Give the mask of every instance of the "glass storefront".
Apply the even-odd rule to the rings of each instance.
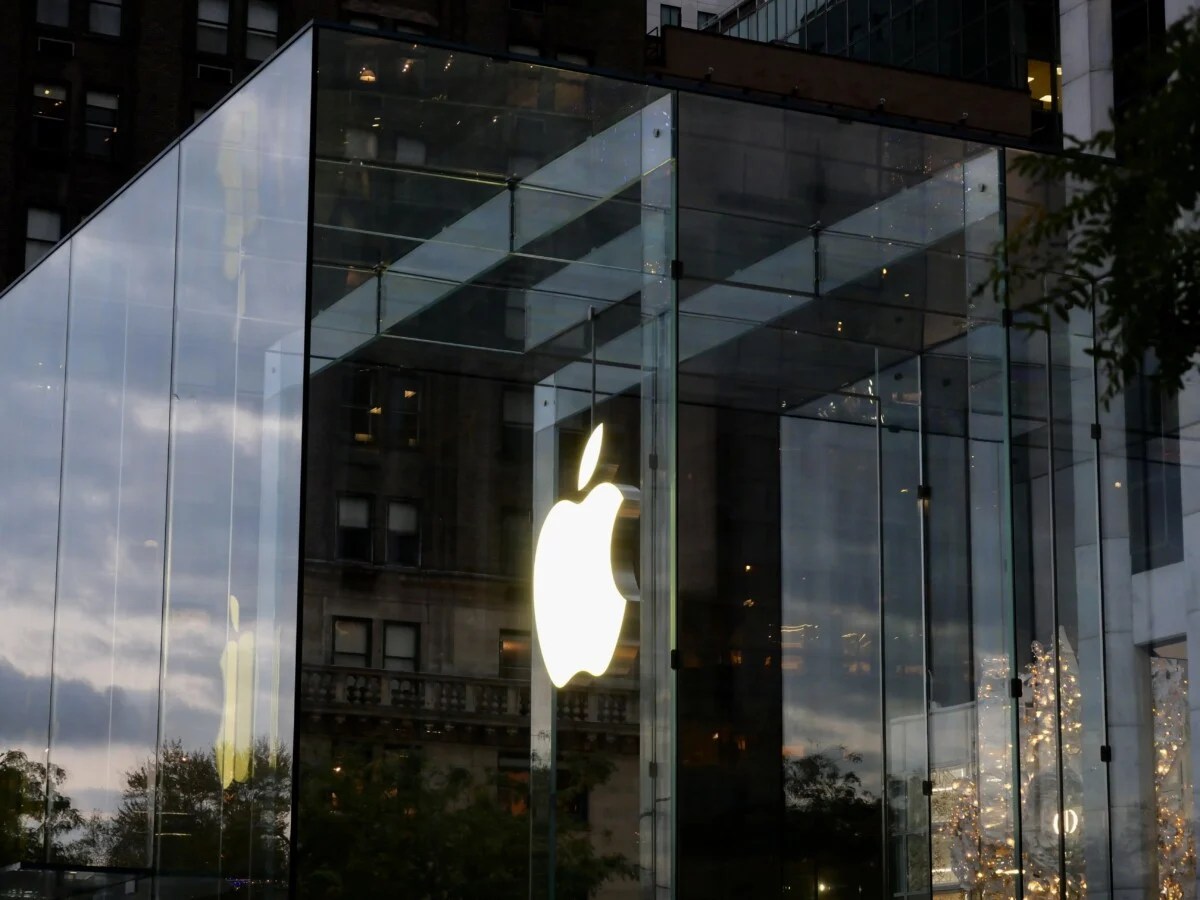
[[[1190,392],[1167,398],[1149,373],[1127,399],[1101,401],[1084,319],[1024,330],[1026,296],[987,287],[1005,223],[1059,199],[1008,174],[1009,149],[328,27],[307,30],[0,299],[3,412],[0,589],[9,624],[0,637],[0,897],[599,898],[970,898],[1196,896],[1188,518],[1197,506],[1186,441],[1198,404]]]

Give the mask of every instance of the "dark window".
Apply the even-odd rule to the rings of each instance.
[[[533,393],[530,389],[512,388],[504,390],[502,397],[502,424],[501,447],[504,458],[514,461],[528,460],[532,457],[533,437]]]
[[[372,499],[364,496],[344,495],[338,498],[337,517],[337,556],[343,559],[369,562],[373,560],[372,543]]]
[[[389,671],[404,672],[416,672],[418,668],[419,629],[416,625],[404,623],[387,623],[384,627],[383,668]]]
[[[118,129],[117,121],[119,108],[119,96],[111,93],[89,91],[86,95],[84,148],[87,155],[105,159],[113,159]]]
[[[342,666],[352,666],[365,668],[370,666],[371,624],[368,619],[340,618],[333,618],[332,629],[332,664]]]
[[[524,577],[530,573],[532,566],[532,532],[531,517],[528,510],[520,509],[505,509],[502,514],[501,547],[503,570],[511,574]]]
[[[111,36],[120,36],[122,27],[122,0],[89,0],[89,21],[88,28],[92,33]]]
[[[249,0],[247,15],[246,57],[252,60],[264,60],[273,53],[278,44],[278,5],[272,0]]]
[[[499,678],[529,681],[531,676],[532,645],[530,632],[515,630],[501,630],[499,637]]]
[[[67,106],[68,92],[66,86],[45,84],[35,84],[33,88],[33,142],[36,149],[59,150],[65,149],[67,132]]]
[[[395,565],[418,566],[420,561],[420,518],[418,505],[407,501],[389,501],[387,513],[387,562]]]
[[[1163,46],[1165,31],[1164,0],[1112,0],[1113,78],[1114,110],[1118,117],[1144,99],[1148,93],[1157,87],[1158,81],[1148,69],[1148,63]]]
[[[718,18],[718,14],[701,11],[697,11],[697,28],[703,30],[708,28],[715,23]]]
[[[65,28],[69,26],[69,0],[38,0],[36,10],[37,23]]]
[[[52,210],[36,208],[28,208],[27,213],[25,252],[25,267],[30,268],[55,246],[61,236],[62,228],[61,214]]]
[[[1130,515],[1130,546],[1132,571],[1136,573],[1182,561],[1183,557],[1183,532],[1178,401],[1176,396],[1163,390],[1151,366],[1147,365],[1147,373],[1132,379],[1126,394],[1128,500]]]
[[[389,445],[394,448],[416,449],[420,444],[420,416],[422,389],[418,379],[406,374],[393,374],[388,381],[389,394],[386,415]]]
[[[229,15],[229,0],[199,0],[197,22],[197,51],[225,55],[228,51]]]
[[[511,0],[510,6],[512,10],[540,14],[544,12],[544,0]]]
[[[356,367],[345,370],[343,408],[345,413],[347,433],[356,444],[373,444],[377,438],[377,421],[383,410],[377,401],[377,370],[373,368]]]
[[[672,5],[662,4],[660,7],[660,21],[662,27],[681,25],[682,13],[681,7]]]

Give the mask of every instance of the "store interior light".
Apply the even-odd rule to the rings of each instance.
[[[360,68],[358,77],[360,82],[367,83],[372,83],[376,82],[377,78],[376,74],[373,69],[368,66],[364,66]]]

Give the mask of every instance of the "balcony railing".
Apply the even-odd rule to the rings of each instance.
[[[302,673],[302,700],[304,712],[377,716],[392,718],[470,723],[506,728],[530,726],[530,687],[528,682],[497,678],[439,674],[390,672],[376,669],[330,666],[304,666]],[[638,691],[599,685],[559,691],[557,715],[563,729],[632,735],[638,732]]]

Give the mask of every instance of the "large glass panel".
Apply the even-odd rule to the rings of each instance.
[[[679,889],[684,896],[922,896],[987,889],[989,897],[1014,896],[1013,830],[1005,530],[1006,461],[1004,345],[995,298],[975,295],[999,232],[999,157],[995,151],[967,143],[684,95],[680,97],[680,287],[679,538]]]
[[[151,812],[146,806],[146,782],[153,767],[157,737],[170,380],[178,153],[171,150],[73,239],[57,594],[55,617],[53,714],[49,747],[51,763],[65,773],[61,791],[70,797],[85,822],[86,832],[70,835],[82,844],[52,847],[51,861],[144,868],[151,864]]]
[[[309,124],[312,36],[305,34],[189,134],[181,145],[167,537],[167,581],[158,755],[152,784],[157,862],[162,871],[195,875],[212,892],[237,879],[253,878],[267,896],[286,891],[292,751],[303,363],[309,164]]]
[[[0,414],[5,424],[0,447],[0,471],[5,478],[0,521],[0,604],[7,624],[0,633],[0,804],[0,871],[22,862],[44,861],[47,841],[58,843],[74,824],[72,815],[47,814],[46,802],[54,595],[58,522],[70,242],[66,243],[0,298]],[[61,791],[63,776],[51,767],[49,780]]]
[[[620,898],[670,892],[671,772],[669,729],[672,317],[672,97],[662,89],[362,35],[321,31],[318,74],[303,600],[298,896],[315,898],[468,895],[473,884],[489,897]],[[548,621],[534,616],[534,580],[556,598],[581,605],[567,616],[566,647],[606,630],[609,643],[576,674],[568,652],[544,636]],[[602,497],[617,498],[615,535],[571,540],[568,523]],[[615,584],[599,602],[622,612],[620,626],[600,626],[583,603],[596,579]],[[546,556],[549,541],[570,558]],[[584,446],[601,448],[587,464]]]

